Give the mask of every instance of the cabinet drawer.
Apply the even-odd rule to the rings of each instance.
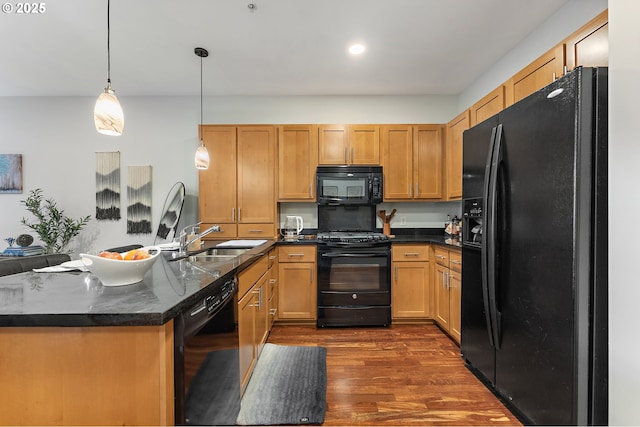
[[[459,251],[449,251],[449,266],[450,270],[458,272],[461,272],[462,262],[461,256],[461,252]]]
[[[280,246],[278,249],[278,263],[295,262],[316,262],[316,245],[289,245],[287,246]]]
[[[273,238],[275,235],[275,223],[249,223],[245,224],[241,223],[242,224],[238,224],[238,237],[245,238]]]
[[[420,245],[415,245],[394,244],[392,247],[392,261],[429,261],[429,245],[424,244]]]
[[[449,252],[448,250],[438,246],[435,246],[434,250],[434,254],[436,263],[446,267],[449,267]]]
[[[231,238],[237,238],[237,225],[234,223],[219,223],[221,231],[208,234],[209,235],[204,236],[203,240],[228,240]],[[205,230],[216,224],[213,223],[203,223],[199,225],[201,230]]]
[[[249,267],[238,274],[238,279],[239,283],[238,288],[238,297],[240,298],[259,280],[261,276],[267,272],[268,266],[268,256],[262,256],[259,260],[254,263]]]

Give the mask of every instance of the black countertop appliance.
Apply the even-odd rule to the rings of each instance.
[[[461,352],[468,367],[527,424],[558,425],[606,425],[608,420],[607,303],[607,68],[577,68],[558,80],[465,132],[463,139],[463,212],[462,329]]]

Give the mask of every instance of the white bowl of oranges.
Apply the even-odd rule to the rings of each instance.
[[[99,278],[104,286],[120,286],[132,284],[142,281],[145,274],[150,269],[157,259],[161,251],[157,246],[150,246],[128,251],[123,253],[102,251],[98,255],[84,254],[80,254],[80,259],[83,265],[92,273]]]

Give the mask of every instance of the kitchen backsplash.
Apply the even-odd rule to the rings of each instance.
[[[377,210],[385,210],[390,213],[394,208],[398,210],[391,221],[391,228],[444,228],[444,224],[447,220],[448,215],[461,217],[462,211],[462,205],[461,201],[452,201],[450,202],[438,202],[384,203],[377,205]],[[317,228],[317,205],[314,203],[280,203],[280,225],[284,224],[285,219],[287,215],[291,215],[302,216],[304,223],[304,228],[309,228],[313,229]],[[377,227],[382,228],[382,221],[376,217]]]

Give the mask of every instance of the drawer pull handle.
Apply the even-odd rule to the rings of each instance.
[[[459,265],[461,264],[461,261],[454,260],[450,260],[450,264],[451,263]]]
[[[249,233],[260,233],[264,231],[261,229],[254,229],[252,230],[248,230]]]
[[[302,253],[291,253],[293,254],[288,254],[289,257],[303,257],[306,255]]]
[[[420,254],[421,253],[413,252],[409,252],[411,253],[406,252],[405,251],[404,256],[419,256]]]

